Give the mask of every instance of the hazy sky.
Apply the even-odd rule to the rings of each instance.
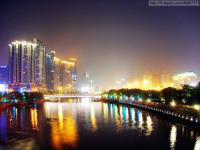
[[[65,0],[61,1],[57,0],[2,0],[0,6],[0,64],[7,64],[7,59],[8,43],[17,39],[32,40],[35,36],[44,43],[47,49],[56,51],[58,57],[62,59],[66,59],[70,57],[75,57],[79,59],[78,71],[80,76],[84,72],[88,72],[97,84],[104,87],[111,86],[117,79],[147,72],[155,72],[159,73],[166,72],[177,73],[185,71],[194,71],[200,74],[200,7],[148,7],[148,0],[101,0],[97,1],[93,0]]]

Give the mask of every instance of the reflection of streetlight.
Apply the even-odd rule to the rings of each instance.
[[[173,150],[175,149],[176,142],[177,134],[177,127],[174,125],[173,125],[170,132],[170,148]]]

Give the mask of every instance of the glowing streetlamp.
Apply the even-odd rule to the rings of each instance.
[[[169,104],[174,107],[176,106],[176,104],[174,100]]]
[[[195,105],[193,106],[195,110],[200,110],[200,106],[199,105]]]
[[[147,101],[148,103],[152,101],[150,100],[149,98]]]

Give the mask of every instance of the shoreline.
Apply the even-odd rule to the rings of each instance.
[[[3,111],[8,108],[14,106],[18,106],[16,107],[21,106],[25,106],[33,104],[42,104],[46,101],[44,100],[37,100],[39,101],[27,102],[21,102],[13,103],[15,102],[11,103],[0,103],[0,111]]]
[[[181,114],[171,110],[167,109],[162,109],[158,107],[154,106],[150,106],[146,104],[142,103],[135,102],[133,103],[123,102],[113,101],[105,99],[102,99],[98,101],[100,101],[106,103],[121,105],[137,108],[147,111],[153,114],[158,115],[158,116],[171,122],[178,123],[188,126],[190,128],[196,129],[199,130],[200,128],[200,116],[190,116],[186,114]]]

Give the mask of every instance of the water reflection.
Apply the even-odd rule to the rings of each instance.
[[[46,112],[45,114],[46,118],[50,119],[51,121],[51,135],[53,147],[56,149],[60,149],[65,145],[73,147],[75,147],[78,140],[78,131],[76,121],[72,113],[71,109],[67,109],[70,108],[64,103],[45,103],[45,108]],[[55,114],[57,114],[57,118],[56,116]]]
[[[174,150],[175,148],[176,141],[177,133],[177,127],[174,125],[172,125],[170,133],[170,146],[171,150]]]
[[[97,129],[96,115],[95,114],[94,106],[92,103],[91,108],[91,116],[90,114],[91,118],[92,130],[94,133]]]
[[[145,135],[147,136],[151,135],[151,134],[153,130],[153,124],[152,120],[150,116],[147,116],[146,125],[147,123],[147,131]]]
[[[39,130],[38,125],[38,121],[37,108],[32,108],[30,109],[31,113],[31,119],[32,129],[35,130]]]
[[[7,112],[4,112],[0,114],[0,143],[5,143],[7,138],[7,132],[6,128],[7,128],[6,116],[5,113]]]
[[[195,144],[194,150],[200,150],[200,137],[198,137]]]
[[[140,143],[139,141],[145,142],[145,140],[150,139],[159,143],[160,144],[149,145],[149,141],[147,142],[147,149],[159,149],[152,146],[158,145],[160,149],[166,149],[167,147],[173,150],[177,149],[179,147],[179,143],[187,141],[190,149],[199,150],[200,146],[200,140],[198,137],[195,142],[195,137],[200,135],[195,131],[186,129],[186,127],[177,129],[175,124],[172,125],[166,122],[158,122],[162,120],[151,114],[142,110],[125,106],[96,102],[92,102],[88,99],[68,99],[61,102],[47,102],[40,107],[36,105],[23,107],[12,107],[4,111],[0,112],[0,144],[9,142],[12,137],[17,144],[20,140],[23,146],[28,141],[30,147],[39,146],[39,149],[84,149],[84,142],[88,143],[92,142],[97,147],[104,144],[100,142],[109,137],[111,143],[115,142],[122,145],[127,144],[130,146]],[[165,143],[159,142],[163,138],[167,139],[170,141]],[[130,141],[136,141],[134,144]],[[119,139],[123,136],[123,138]]]

